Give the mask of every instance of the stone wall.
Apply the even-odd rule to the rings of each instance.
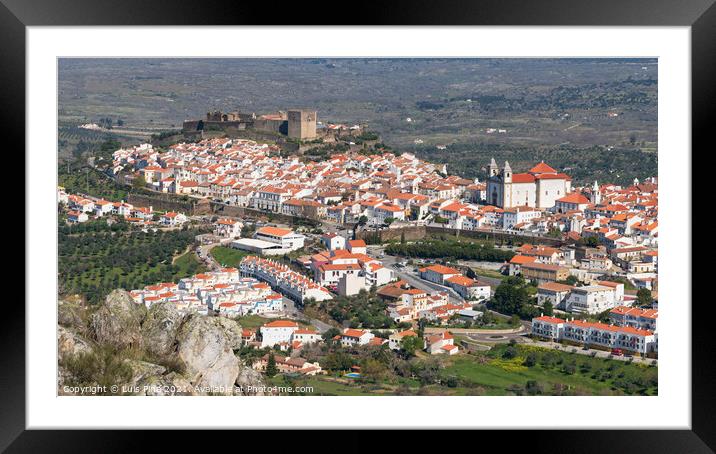
[[[565,243],[562,239],[543,237],[536,237],[497,232],[487,232],[450,229],[438,227],[422,226],[411,226],[391,229],[384,229],[377,231],[370,229],[362,230],[357,233],[357,238],[362,239],[369,243],[375,244],[377,239],[381,243],[392,241],[400,241],[403,234],[406,241],[414,241],[422,239],[427,236],[464,237],[497,241],[510,242],[514,244],[522,244],[526,243],[541,244],[557,247],[564,245]]]
[[[291,225],[314,225],[318,226],[319,222],[312,219],[276,213],[269,213],[265,211],[257,210],[251,208],[236,206],[231,206],[215,202],[207,202],[209,206],[209,214],[215,214],[219,216],[259,219],[265,221],[271,220],[273,222]]]
[[[144,194],[130,193],[128,197],[128,203],[138,207],[151,207],[155,210],[162,211],[171,211],[182,212],[188,214],[195,214],[194,211],[195,202],[193,200],[183,201],[176,197],[173,197],[167,194]]]
[[[514,244],[522,244],[526,243],[547,245],[555,247],[559,247],[565,244],[564,240],[557,238],[541,237],[536,237],[524,235],[517,235],[504,232],[491,232],[464,230],[458,230],[439,227],[434,227],[428,226],[426,229],[427,234],[435,236],[441,235],[450,236],[462,236],[470,238],[483,239],[506,242],[510,241]]]
[[[423,239],[426,235],[426,226],[411,226],[409,227],[405,227],[389,229],[383,229],[376,232],[375,230],[367,229],[356,233],[357,238],[366,240],[369,243],[374,243],[374,238],[379,238],[381,243],[393,240],[400,241],[403,234],[406,241],[413,241]]]

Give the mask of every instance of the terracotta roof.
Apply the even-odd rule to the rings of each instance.
[[[536,258],[532,256],[516,255],[510,261],[511,264],[526,264],[530,263],[535,262]]]
[[[548,316],[541,316],[536,318],[533,320],[545,322],[558,324],[561,323],[565,323],[565,320],[559,318]]]
[[[574,192],[570,194],[557,200],[557,202],[569,203],[578,204],[588,204],[591,202],[584,195],[579,192]]]
[[[263,227],[256,231],[257,234],[272,236],[282,237],[293,233],[292,230],[274,227]]]
[[[459,274],[461,273],[457,270],[453,268],[437,264],[438,265],[433,265],[422,269],[421,272],[424,270],[428,270],[442,275],[449,274]]]
[[[277,320],[263,325],[263,327],[275,328],[294,327],[298,328],[298,324],[295,322],[284,320]]]
[[[347,329],[343,332],[342,336],[346,337],[359,338],[364,335],[367,332],[363,330],[353,329]]]
[[[556,173],[557,171],[553,168],[542,161],[529,170],[530,173]]]
[[[556,292],[567,292],[572,290],[573,288],[572,286],[558,283],[554,282],[550,282],[539,285],[538,290],[546,290]]]

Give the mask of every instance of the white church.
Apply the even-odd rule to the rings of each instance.
[[[571,192],[571,177],[554,169],[542,161],[527,172],[514,174],[507,160],[500,170],[493,157],[488,168],[487,193],[487,203],[505,209],[520,206],[526,206],[544,209],[552,208],[558,199],[564,197]]]

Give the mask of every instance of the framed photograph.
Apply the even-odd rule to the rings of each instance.
[[[663,2],[452,2],[375,11],[374,25],[363,25],[364,15],[337,18],[315,5],[309,26],[293,24],[298,4],[279,11],[220,2],[168,6],[157,2],[1,2],[3,98],[5,133],[25,150],[26,305],[8,304],[2,360],[2,447],[14,452],[43,449],[71,440],[77,451],[126,450],[136,445],[124,434],[96,429],[527,429],[535,445],[580,452],[613,450],[713,452],[713,371],[705,305],[692,304],[692,144],[706,136],[707,110],[713,103],[716,10],[711,1]]]

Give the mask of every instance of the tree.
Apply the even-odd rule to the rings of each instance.
[[[544,315],[548,316],[552,316],[553,314],[553,306],[551,302],[547,300],[543,306],[543,311]]]
[[[401,339],[401,349],[405,352],[407,356],[414,356],[416,351],[422,349],[424,344],[422,338],[415,336],[406,336]]]
[[[389,226],[394,222],[396,221],[396,218],[392,217],[389,217],[384,219],[384,224],[388,226]]]
[[[272,377],[276,375],[278,372],[275,359],[273,352],[270,352],[268,358],[266,370],[266,374],[268,377]]]
[[[133,179],[132,185],[134,189],[141,189],[145,187],[146,185],[146,180],[144,176],[140,174]]]
[[[599,241],[597,237],[591,236],[590,237],[582,238],[581,237],[579,241],[585,246],[592,247],[596,247],[599,245]]]
[[[361,226],[365,225],[367,223],[368,219],[365,215],[363,215],[359,217],[358,221],[358,225]]]
[[[387,370],[386,366],[382,362],[371,358],[367,358],[362,364],[361,370],[361,374],[362,378],[372,381],[378,381],[382,379],[386,374]]]
[[[525,389],[526,393],[530,395],[533,395],[542,394],[544,391],[543,385],[542,385],[538,382],[534,380],[529,380],[526,384]]]
[[[535,352],[530,352],[526,357],[524,363],[525,367],[532,367],[536,365],[537,361],[537,356]]]
[[[494,308],[499,312],[510,315],[513,314],[519,314],[523,305],[528,304],[529,300],[529,295],[523,285],[514,285],[512,280],[509,278],[497,287],[493,299]]]
[[[565,282],[569,285],[574,286],[579,282],[577,277],[573,275],[569,275],[565,280]]]
[[[640,306],[644,306],[651,305],[653,301],[652,295],[650,290],[646,288],[640,288],[637,292],[637,300]]]

